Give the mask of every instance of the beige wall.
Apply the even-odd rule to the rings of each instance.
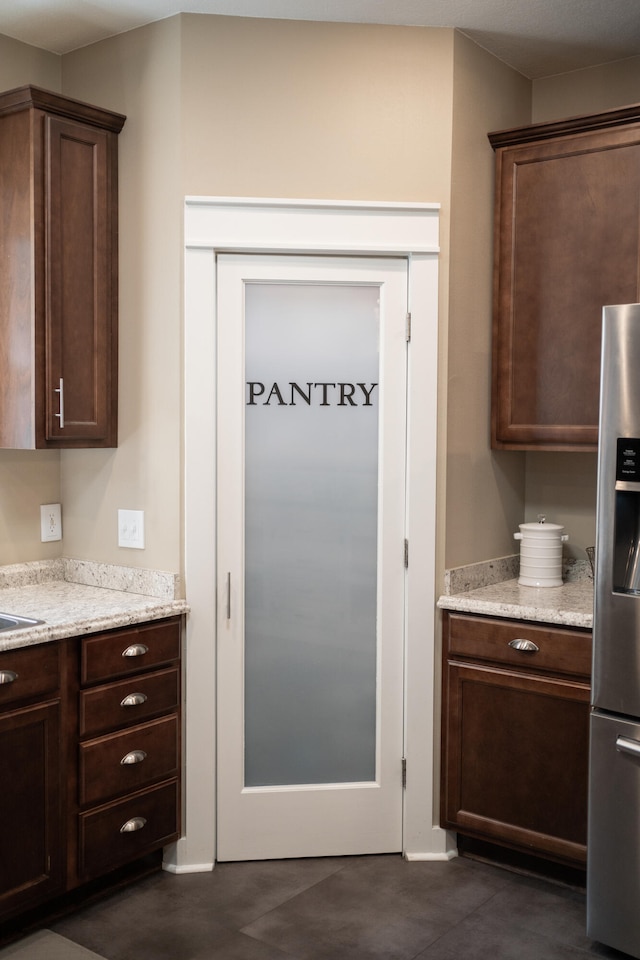
[[[344,24],[319,24],[188,15],[154,24],[64,57],[63,92],[128,114],[120,141],[121,279],[120,290],[120,444],[116,451],[66,451],[60,457],[66,516],[64,551],[67,555],[181,570],[181,275],[181,207],[183,194],[313,197],[317,198],[442,201],[442,339],[446,339],[449,198],[450,193],[453,31]],[[117,507],[145,509],[146,549],[140,552],[118,548],[114,539]]]
[[[60,455],[57,451],[20,451],[0,450],[0,565],[36,560],[56,558],[61,555],[61,542],[40,543],[40,504],[61,502]],[[62,520],[64,533],[66,520],[63,510]]]
[[[0,564],[55,557],[60,554],[60,543],[40,543],[40,504],[60,502],[60,455],[55,451],[20,451],[0,450]],[[59,91],[61,80],[61,58],[6,37],[0,36],[0,91],[30,84]]]
[[[595,544],[596,454],[578,453],[537,453],[527,455],[526,502],[525,517],[519,522],[536,520],[539,514],[544,514],[548,521],[562,524],[569,539],[564,548],[565,556],[586,560],[584,548]]]
[[[119,139],[120,255],[119,381],[119,442],[117,450],[69,450],[61,452],[61,479],[65,510],[64,555],[176,571],[181,570],[181,443],[182,397],[181,322],[181,242],[182,220],[180,90],[180,17],[174,17],[66,55],[63,62],[63,93],[124,113],[128,117]],[[145,550],[135,550],[117,547],[117,508],[145,510]]]
[[[490,448],[490,420],[494,154],[487,137],[487,132],[529,122],[531,105],[531,83],[488,54],[464,36],[456,33],[454,80],[451,247],[449,332],[446,485],[446,568],[513,553],[513,535],[524,510],[525,482],[523,454],[509,452],[492,452]]]
[[[454,31],[365,25],[251,20],[187,15],[183,20],[183,111],[185,192],[191,194],[438,202],[442,205],[440,224],[440,357],[446,357],[448,297]],[[445,451],[446,378],[441,389],[441,462]],[[444,497],[439,498],[439,567],[443,567]]]
[[[183,132],[185,188],[188,193],[202,194],[345,199],[445,201],[449,191],[453,31],[365,25],[264,20],[188,15],[183,17]]]
[[[512,551],[513,526],[543,509],[551,519],[566,523],[574,543],[592,543],[595,458],[491,453],[488,442],[493,158],[485,133],[529,121],[531,86],[535,119],[605,108],[638,99],[640,59],[531,83],[452,30],[182,15],[159,22],[59,58],[0,36],[0,80],[4,88],[31,82],[123,112],[129,117],[120,138],[120,444],[116,451],[0,452],[0,563],[63,554],[129,564],[182,570],[182,240],[182,201],[185,193],[433,201],[442,203],[440,337],[441,360],[439,509],[440,565],[452,566]],[[116,523],[118,507],[145,509],[147,547],[143,552],[117,548]],[[61,544],[41,545],[37,534],[40,502],[63,500],[64,538]]]
[[[2,91],[29,84],[56,91],[60,90],[61,80],[62,58],[58,56],[4,36],[0,35],[0,87]]]
[[[601,111],[640,102],[640,56],[540,80],[533,81],[533,121],[538,122]]]

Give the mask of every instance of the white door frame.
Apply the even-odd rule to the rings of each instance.
[[[216,254],[225,252],[376,256],[403,255],[409,259],[409,302],[411,325],[408,394],[408,458],[407,525],[409,545],[406,609],[405,740],[407,783],[404,800],[404,855],[409,859],[447,859],[454,854],[439,823],[434,776],[435,615],[436,611],[435,568],[436,510],[438,237],[439,205],[239,198],[187,197],[185,201],[184,460],[185,595],[190,606],[185,655],[184,836],[165,856],[165,867],[178,873],[213,869],[215,853],[215,606],[216,578],[215,561],[216,409],[215,398]]]

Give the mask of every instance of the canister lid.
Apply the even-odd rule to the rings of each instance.
[[[564,530],[564,526],[559,524],[545,522],[547,517],[543,514],[538,514],[537,521],[519,524],[519,528],[522,532],[535,534],[537,536],[554,536],[559,532]]]
[[[530,522],[528,523],[519,524],[519,529],[525,533],[533,533],[538,536],[552,536],[557,535],[557,533],[564,530],[564,525],[549,523]]]

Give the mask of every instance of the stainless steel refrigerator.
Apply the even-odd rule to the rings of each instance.
[[[587,888],[587,932],[590,937],[640,959],[640,304],[604,307],[603,324],[599,437],[591,730],[590,753]]]

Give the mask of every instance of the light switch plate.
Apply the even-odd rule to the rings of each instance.
[[[144,549],[144,511],[140,510],[134,510],[118,509],[118,545],[122,547],[131,548]]]
[[[45,542],[58,541],[62,539],[61,506],[60,503],[40,505],[41,537],[41,542]]]

